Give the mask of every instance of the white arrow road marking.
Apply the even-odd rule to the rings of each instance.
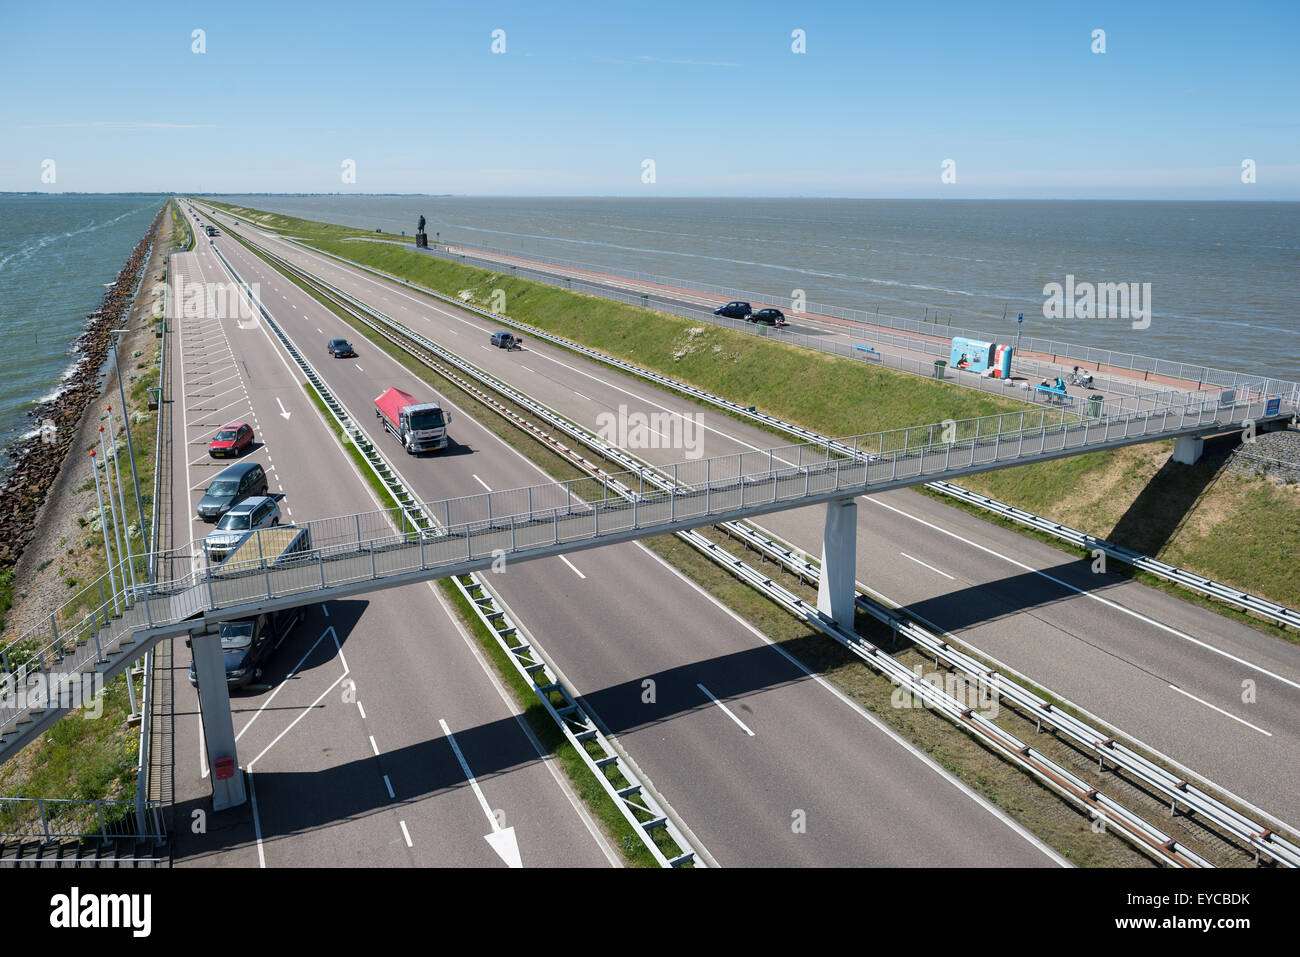
[[[290,412],[286,411],[280,399],[277,396],[276,401],[280,408],[280,415],[287,420],[290,418],[291,414]]]
[[[440,719],[439,724],[452,748],[459,763],[492,828],[492,832],[485,836],[485,840],[510,868],[523,868],[518,846],[513,827],[502,829],[469,767],[445,720]]]

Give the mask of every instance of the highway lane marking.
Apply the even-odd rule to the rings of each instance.
[[[406,845],[409,848],[414,847],[405,821],[401,820],[399,822]]]
[[[382,776],[386,787],[389,798],[394,800],[395,796],[395,793],[388,775],[386,774]]]
[[[360,715],[363,720],[366,720],[366,714],[360,700],[358,700],[355,702],[359,711]]]
[[[364,372],[363,368],[359,366],[359,364],[354,363],[355,367],[360,371]]]
[[[332,634],[333,630],[331,626],[324,631],[295,665],[281,682],[274,689],[271,694],[252,716],[244,727],[235,736],[236,743],[270,704],[288,682],[299,673],[307,660],[324,638]]]
[[[1176,637],[1191,643],[1299,690],[1300,684],[1194,637],[1098,595],[1088,592],[1024,563],[1020,562],[1001,553],[883,502],[872,496],[861,496],[864,500],[913,520],[937,532],[955,539],[986,553],[1000,558],[1014,566],[1045,578],[1077,594],[1149,624]]]
[[[533,374],[537,374],[535,371],[528,367],[520,364],[520,368],[524,370]]]
[[[899,554],[928,569],[942,575],[950,580],[955,580],[953,576],[946,573],[906,553],[900,551]]]
[[[459,746],[444,719],[439,719],[439,724],[459,763],[462,770],[491,826],[491,833],[485,836],[485,840],[510,868],[521,868],[522,864],[513,827],[503,827],[487,801]]]
[[[697,687],[730,718],[750,736],[755,736],[755,733],[749,728],[702,684],[697,683]]]
[[[318,327],[317,328],[317,332],[323,335],[323,331]]]
[[[966,784],[954,776],[896,731],[855,702],[839,689],[742,617],[639,541],[633,543],[673,575],[737,623],[743,629],[777,653],[801,673],[815,682],[866,722],[881,732],[927,767],[942,780],[967,797],[1059,866],[1066,867],[1072,866],[1053,849]],[[573,682],[565,682],[573,690]]]
[[[486,484],[477,474],[473,474],[472,477],[489,492],[493,491],[491,487]]]
[[[576,574],[582,579],[586,579],[586,576],[579,570],[563,555],[558,555],[559,558]]]
[[[572,390],[575,395],[579,396],[579,397],[588,401],[592,401],[589,397],[575,390]]]
[[[373,753],[377,757],[381,754],[377,746],[374,736],[370,734],[369,741],[371,745]]]
[[[1272,737],[1271,733],[1264,730],[1227,711],[1191,694],[1173,684],[1168,684],[1169,688],[1230,718],[1258,732],[1267,736]]]

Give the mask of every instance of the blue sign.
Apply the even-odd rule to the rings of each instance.
[[[1022,313],[1018,315],[1017,322],[1018,324],[1023,323],[1023,313]]]
[[[1265,415],[1277,415],[1280,409],[1280,398],[1270,398],[1266,405]]]

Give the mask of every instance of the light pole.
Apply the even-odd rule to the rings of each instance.
[[[111,461],[115,476],[118,495],[118,503],[122,521],[123,534],[125,539],[125,552],[129,569],[133,596],[136,583],[133,561],[132,547],[130,541],[129,519],[126,511],[122,489],[120,462],[116,447],[111,406],[105,408],[108,413],[108,452],[106,452],[106,465]],[[124,588],[127,575],[123,574]]]
[[[1018,325],[1016,342],[1013,351],[1013,357],[1019,356],[1019,346],[1021,333],[1021,329],[1023,322],[1023,313],[1019,313],[1017,320],[1017,325]]]
[[[129,422],[129,415],[123,387],[122,374],[118,353],[116,336],[126,330],[109,330],[110,340],[114,357],[114,364],[117,370],[119,392],[130,461],[134,488],[141,530],[142,541],[148,541],[145,524],[145,519],[135,462]]]
[[[123,534],[122,523],[118,521],[117,507],[114,503],[111,458],[106,448],[104,429],[101,425],[98,429],[104,461],[106,494],[108,511],[106,517],[111,517],[114,525],[114,540],[118,549],[118,563],[125,562],[126,551],[123,541]],[[124,607],[127,603],[126,599],[128,587],[127,573],[124,568],[119,572]]]
[[[92,473],[95,483],[99,507],[101,526],[106,551],[108,570],[113,597],[114,614],[120,614],[116,581],[113,570],[113,558],[107,531],[107,515],[104,509],[103,500],[98,481],[98,472],[95,458],[96,452],[92,449],[89,453],[91,457]]]

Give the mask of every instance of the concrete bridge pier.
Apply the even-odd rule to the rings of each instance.
[[[238,761],[223,651],[219,631],[194,635],[191,641],[199,693],[202,724],[213,797],[213,811],[221,811],[240,806],[246,802],[244,778]]]
[[[1173,461],[1183,464],[1195,464],[1200,458],[1203,452],[1204,439],[1194,436],[1180,436],[1175,439],[1175,447],[1172,457]]]
[[[818,609],[821,614],[847,630],[853,631],[855,622],[857,502],[854,497],[827,502],[822,554],[821,558],[822,570],[818,591]]]

